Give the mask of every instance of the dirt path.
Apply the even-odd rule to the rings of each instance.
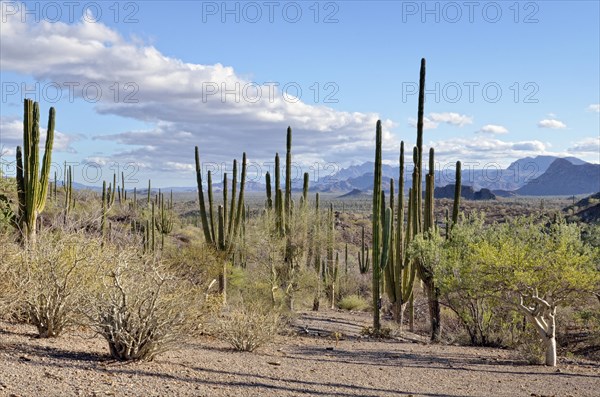
[[[110,360],[104,341],[99,338],[87,338],[80,332],[56,339],[36,339],[31,327],[0,322],[0,396],[278,396],[410,396],[600,396],[600,366],[589,362],[562,360],[558,369],[526,365],[514,359],[513,352],[497,349],[431,345],[394,340],[376,341],[359,338],[361,328],[368,323],[368,315],[332,312],[317,314],[308,312],[299,315],[297,326],[299,336],[281,336],[272,344],[254,353],[235,353],[224,344],[211,338],[203,338],[183,346],[182,350],[165,354],[150,363],[124,364]],[[341,337],[336,346],[335,333]]]

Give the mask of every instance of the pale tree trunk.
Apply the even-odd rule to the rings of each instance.
[[[529,296],[533,302],[533,306],[528,306],[524,305],[523,300],[524,295],[521,295],[520,301],[518,306],[521,311],[525,313],[527,317],[535,327],[542,339],[546,349],[545,362],[546,366],[556,366],[557,361],[556,348],[556,322],[555,318],[556,312],[556,306],[552,300],[539,298],[537,290]]]

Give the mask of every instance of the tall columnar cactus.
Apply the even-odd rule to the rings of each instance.
[[[218,224],[219,220],[215,218],[213,209],[214,205],[212,185],[212,176],[210,170],[208,173],[208,193],[209,207],[208,212],[204,199],[204,193],[202,183],[202,177],[198,146],[195,150],[197,179],[201,222],[206,242],[217,250],[232,255],[240,233],[240,224],[241,224],[245,207],[244,196],[246,176],[246,154],[243,153],[239,194],[236,198],[237,180],[237,160],[233,161],[233,178],[231,200],[229,212],[222,208],[223,223],[222,230]],[[224,192],[224,200],[228,194]],[[223,208],[229,203],[224,202]],[[219,244],[222,239],[223,244]],[[226,182],[224,186],[226,189]]]
[[[23,139],[23,152],[21,146],[17,147],[17,180],[19,207],[17,222],[23,240],[35,244],[36,238],[36,227],[37,217],[44,209],[48,191],[49,177],[52,149],[54,139],[55,117],[55,109],[50,107],[44,154],[40,173],[39,144],[40,140],[39,121],[39,104],[29,99],[24,99]]]
[[[289,232],[289,221],[291,213],[292,189],[291,175],[292,167],[292,156],[291,152],[292,138],[292,129],[288,126],[287,130],[286,143],[286,159],[285,182],[285,198],[284,196],[285,204],[286,230],[286,233]]]
[[[359,270],[362,275],[368,273],[370,267],[369,250],[368,246],[366,246],[365,241],[365,229],[362,225],[361,238],[361,249],[358,254],[358,258]]]
[[[452,225],[457,224],[458,220],[460,204],[461,190],[461,162],[457,160],[456,167],[455,187],[454,200],[452,218]]]
[[[65,192],[64,213],[64,222],[66,225],[70,211],[74,206],[74,202],[72,184],[72,168],[69,164],[65,171],[65,176],[64,188]]]
[[[380,271],[381,247],[381,225],[382,221],[381,217],[382,207],[381,199],[382,187],[382,132],[381,121],[378,119],[376,127],[376,143],[374,173],[373,195],[372,216],[372,257],[373,261],[372,282],[373,308],[373,329],[378,333],[380,329],[380,286],[381,282]]]
[[[434,149],[430,147],[429,156],[429,172],[426,176],[426,188],[425,211],[425,217],[424,231],[429,232],[433,232],[435,224],[434,205],[434,184],[435,178],[434,169],[435,165],[434,158]]]
[[[115,194],[113,189],[110,184],[107,189],[106,181],[103,181],[102,196],[102,206],[101,223],[100,227],[101,233],[104,240],[106,228],[107,215],[113,204],[115,199]]]
[[[308,205],[308,201],[309,183],[309,176],[308,172],[304,172],[303,185],[303,189],[302,202],[304,207]]]
[[[394,320],[401,324],[402,322],[404,305],[411,300],[416,271],[414,264],[405,256],[405,237],[410,239],[410,234],[405,235],[404,230],[404,142],[401,141],[399,163],[400,162],[398,200],[397,209],[396,226],[391,229],[392,234],[391,253],[388,265],[385,269],[385,280],[386,292],[392,305],[392,312]],[[393,219],[394,198],[393,195],[393,181],[390,191],[390,207]],[[409,206],[409,217],[413,214]],[[410,229],[410,221],[407,228]]]
[[[265,176],[266,191],[267,197],[266,206],[270,211],[273,207],[272,194],[271,179],[270,174],[268,171]]]
[[[155,220],[155,224],[158,231],[161,235],[161,249],[165,248],[164,247],[164,242],[165,236],[170,234],[172,232],[174,223],[173,207],[172,192],[170,201],[165,204],[164,194],[159,191],[159,203],[158,212],[157,216]]]
[[[148,182],[147,197],[147,202],[148,206],[150,206],[151,198],[151,181],[149,178]]]

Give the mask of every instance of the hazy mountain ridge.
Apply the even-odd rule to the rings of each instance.
[[[484,189],[484,196],[543,195],[573,195],[600,191],[600,165],[588,163],[575,157],[538,156],[534,158],[528,157],[514,161],[506,169],[502,169],[496,164],[492,163],[481,169],[474,168],[468,163],[463,163],[462,182],[464,191],[470,187],[474,193]],[[316,192],[345,194],[356,189],[368,195],[373,186],[373,162],[367,162],[341,169],[333,175],[327,176],[316,181],[310,180],[310,190]],[[450,185],[454,186],[454,167],[435,171],[435,183],[436,189]],[[382,189],[389,192],[390,178],[393,178],[397,189],[399,168],[384,164],[382,168]],[[246,183],[246,192],[265,192],[264,175],[261,179],[249,178]],[[194,186],[187,187],[171,187],[161,188],[165,192],[194,192],[198,189]],[[412,184],[412,163],[405,166],[405,192]],[[292,184],[293,190],[299,193],[302,189],[302,178],[295,178]],[[74,182],[74,188],[78,190],[83,189],[100,190],[97,188]],[[214,192],[222,191],[222,182],[213,183]],[[146,193],[147,189],[138,189],[139,196]],[[59,180],[59,187],[63,184]]]

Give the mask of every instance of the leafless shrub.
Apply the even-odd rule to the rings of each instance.
[[[242,306],[241,307],[231,308],[229,312],[216,319],[215,324],[215,336],[231,344],[235,350],[252,352],[257,348],[274,338],[277,334],[281,325],[281,317],[276,311],[264,309],[252,306]]]
[[[104,283],[94,299],[89,317],[92,326],[108,343],[111,355],[118,360],[140,360],[151,361],[156,355],[180,346],[183,340],[196,329],[201,321],[201,297],[192,286],[164,271],[156,260],[137,257],[131,252],[116,250],[110,254],[115,267],[104,278]]]
[[[81,234],[52,233],[40,235],[36,244],[23,249],[13,263],[12,284],[19,287],[18,302],[26,317],[37,329],[40,337],[57,337],[68,327],[78,322],[81,318],[80,303],[97,276],[98,267],[94,266],[100,252],[100,244],[96,241],[87,238]]]

